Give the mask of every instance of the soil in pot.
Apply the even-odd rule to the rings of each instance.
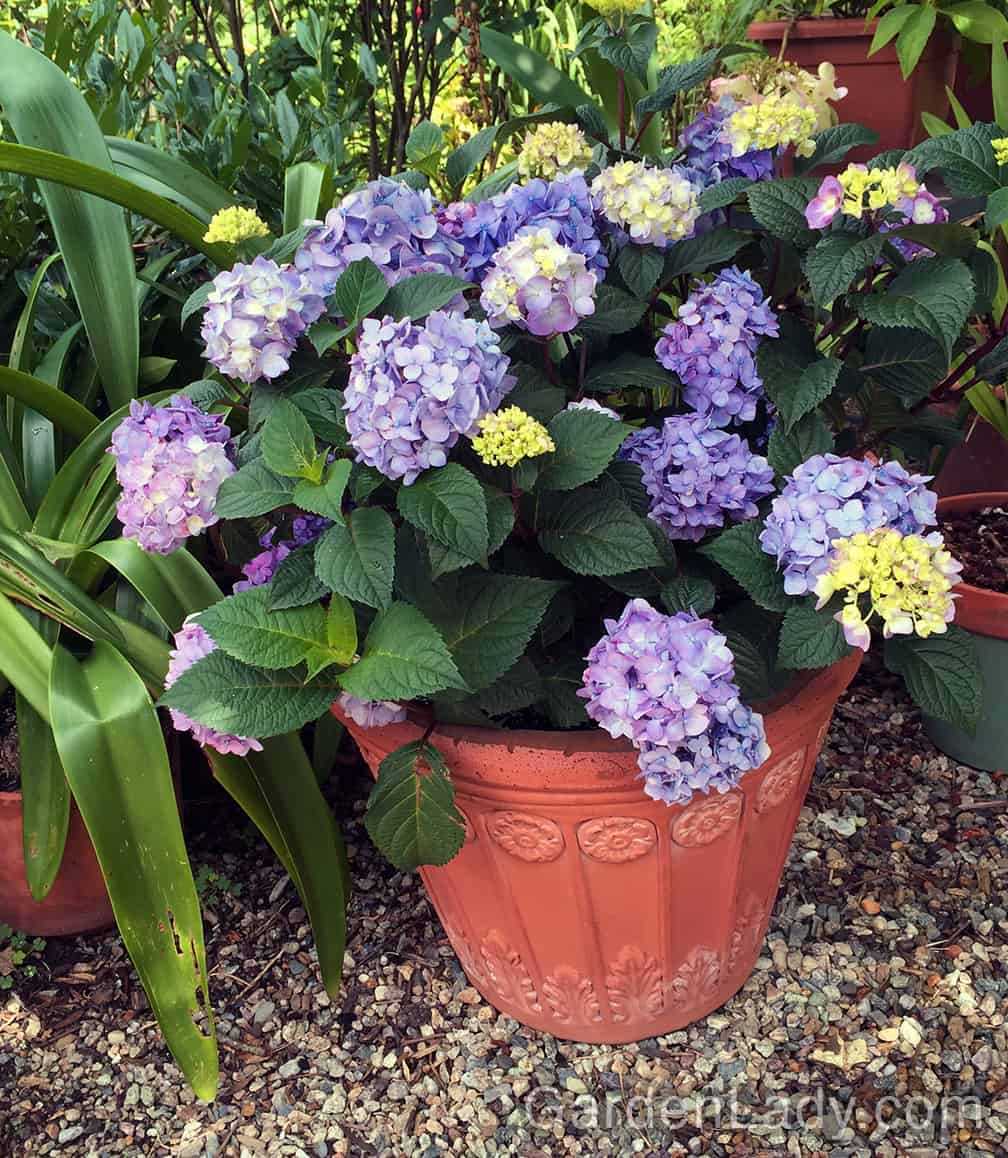
[[[63,862],[47,897],[40,902],[33,898],[25,875],[22,830],[22,802],[20,790],[20,762],[14,693],[9,690],[0,700],[0,921],[23,933],[48,937],[106,929],[114,923],[112,909],[94,851],[80,815],[72,804]]]
[[[948,550],[964,565],[960,582],[1002,594],[1008,594],[1008,508],[988,507],[977,511],[942,516],[941,528]]]

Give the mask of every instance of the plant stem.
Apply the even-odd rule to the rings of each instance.
[[[626,152],[627,136],[626,109],[625,75],[623,69],[617,69],[617,114],[619,126],[619,143],[621,152]]]

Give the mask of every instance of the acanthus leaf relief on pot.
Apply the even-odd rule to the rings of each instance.
[[[541,1007],[533,981],[518,951],[508,944],[499,931],[492,929],[485,935],[481,944],[481,954],[486,967],[489,983],[495,988],[501,998],[514,1004],[524,1005],[533,1012],[541,1012]]]
[[[672,822],[671,836],[677,844],[687,847],[692,847],[710,844],[735,828],[742,815],[744,799],[740,793],[732,792],[721,796],[711,796],[690,806]]]
[[[606,985],[613,1018],[617,1022],[645,1021],[659,1015],[664,1007],[663,980],[661,968],[655,957],[636,946],[628,945],[623,947],[612,963],[606,979]]]
[[[582,851],[594,860],[610,863],[624,863],[647,855],[657,844],[657,832],[652,822],[643,819],[627,817],[601,817],[582,823],[577,829],[577,840]]]
[[[756,805],[757,812],[762,813],[780,805],[792,795],[801,778],[804,764],[805,750],[800,748],[785,759],[774,765],[767,771],[757,794]]]
[[[522,860],[537,863],[544,863],[557,859],[565,849],[563,835],[558,825],[547,818],[511,811],[500,811],[492,814],[487,822],[487,830],[491,838],[508,853]]]
[[[721,965],[719,956],[715,950],[701,945],[692,949],[673,977],[668,987],[668,1003],[674,1007],[682,1007],[711,999],[717,990],[721,974]]]
[[[600,1023],[603,1018],[593,983],[571,966],[561,965],[545,978],[542,988],[543,998],[558,1021],[565,1023]]]
[[[754,895],[750,895],[739,908],[737,917],[728,948],[726,972],[731,973],[741,964],[748,963],[749,957],[756,954],[764,935],[765,926],[770,910]]]

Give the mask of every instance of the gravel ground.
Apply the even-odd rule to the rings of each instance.
[[[221,1050],[221,1089],[214,1105],[196,1103],[164,1048],[132,969],[114,935],[50,943],[47,976],[0,1004],[0,1155],[235,1155],[464,1156],[515,1155],[525,1158],[578,1154],[873,1155],[915,1158],[1008,1153],[1008,910],[1008,788],[1005,778],[955,766],[930,746],[909,703],[887,675],[864,673],[842,701],[800,823],[762,957],[752,978],[726,1007],[685,1031],[625,1047],[572,1046],[524,1029],[491,1009],[466,982],[415,877],[397,874],[376,856],[359,824],[364,786],[358,782],[345,819],[355,882],[344,994],[332,1003],[320,984],[304,912],[287,880],[235,814],[210,820],[193,839],[194,859],[242,885],[239,896],[210,885],[205,919]]]

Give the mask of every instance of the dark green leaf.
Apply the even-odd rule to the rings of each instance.
[[[976,365],[976,371],[977,377],[992,385],[999,385],[1004,383],[1008,377],[1008,336],[1000,340],[991,351],[979,360]]]
[[[483,490],[477,479],[465,468],[456,463],[429,470],[420,475],[412,485],[399,487],[396,506],[405,519],[439,543],[474,561],[486,561],[488,547],[487,505]]]
[[[725,227],[719,227],[698,236],[680,241],[671,247],[666,258],[662,279],[666,284],[675,277],[690,273],[701,273],[730,261],[751,239],[750,235]]]
[[[252,666],[273,669],[294,667],[305,659],[312,649],[326,645],[325,611],[320,604],[284,609],[272,609],[269,586],[265,585],[250,588],[223,599],[200,614],[199,621],[218,646],[232,657]]]
[[[726,529],[709,543],[700,548],[701,553],[712,559],[737,581],[758,605],[772,611],[786,611],[793,605],[793,598],[785,594],[782,575],[778,572],[775,560],[762,550],[758,539],[762,528],[759,520],[752,520]]]
[[[836,298],[847,291],[858,277],[875,266],[885,243],[885,236],[877,233],[864,238],[852,233],[833,232],[827,234],[807,253],[803,264],[816,304],[824,309]]]
[[[270,610],[279,610],[307,605],[315,602],[327,594],[329,589],[319,581],[315,573],[315,543],[295,549],[280,562],[268,586]]]
[[[317,482],[321,474],[321,468],[316,451],[314,434],[307,420],[298,408],[285,397],[275,401],[261,433],[261,449],[267,467],[277,474],[289,477],[311,479]]]
[[[343,522],[342,503],[352,465],[346,458],[335,462],[328,467],[325,481],[321,484],[303,479],[296,484],[292,497],[294,504],[301,509],[330,519],[338,523]]]
[[[585,390],[592,393],[615,392],[626,389],[661,390],[670,388],[673,383],[672,377],[654,358],[625,352],[610,362],[597,362],[588,372],[585,379]]]
[[[591,488],[585,488],[562,497],[544,496],[540,503],[538,530],[540,546],[577,574],[611,575],[659,565],[661,561],[645,522],[618,500],[605,497]]]
[[[568,491],[596,479],[608,465],[624,440],[630,432],[623,424],[599,412],[587,410],[563,410],[549,422],[549,431],[556,447],[555,451],[542,457],[537,483],[537,489]]]
[[[622,32],[607,36],[597,46],[598,54],[617,69],[635,76],[642,84],[646,84],[648,65],[657,43],[657,28],[653,21],[647,20],[635,23]]]
[[[354,325],[374,311],[384,300],[388,291],[388,285],[382,272],[374,262],[366,257],[348,265],[336,282],[332,291],[332,298],[338,314],[350,325]]]
[[[987,230],[991,233],[1008,220],[1008,187],[1003,187],[992,192],[988,197],[985,212]]]
[[[814,455],[830,453],[834,450],[833,436],[819,412],[813,411],[802,418],[787,432],[782,424],[776,425],[770,437],[767,452],[768,461],[778,475],[782,477],[792,473],[796,467]]]
[[[662,603],[670,614],[685,611],[693,611],[702,616],[713,608],[716,595],[714,586],[708,579],[697,576],[682,575],[665,584],[661,592]]]
[[[470,137],[449,153],[445,163],[445,175],[449,187],[454,190],[460,190],[467,177],[488,157],[493,146],[497,132],[497,125],[490,125]]]
[[[680,93],[688,91],[703,83],[712,73],[719,55],[719,49],[713,49],[696,58],[665,68],[659,73],[657,87],[636,103],[635,111],[638,121],[648,114],[659,112],[672,107]]]
[[[953,194],[962,197],[986,197],[1001,187],[1000,169],[995,160],[991,139],[1003,134],[995,125],[974,124],[969,127],[923,141],[912,150],[904,159],[915,166],[919,178],[935,168],[941,173]]]
[[[382,608],[388,606],[392,596],[395,554],[394,529],[390,517],[381,508],[359,507],[347,516],[345,525],[336,524],[325,532],[316,545],[315,558],[316,575],[329,589],[368,606]]]
[[[949,222],[937,222],[930,224],[909,224],[892,229],[886,236],[902,238],[926,247],[937,255],[968,259],[975,249],[979,240],[977,231],[959,223]]]
[[[605,283],[597,290],[595,302],[595,312],[588,317],[582,319],[578,327],[579,331],[584,334],[620,334],[632,329],[641,321],[647,308],[647,303],[610,284]]]
[[[403,280],[390,288],[383,304],[383,311],[398,319],[407,318],[418,319],[446,305],[466,289],[470,288],[470,284],[462,279],[439,273],[421,273]]]
[[[752,181],[747,178],[730,178],[709,186],[701,193],[699,201],[701,210],[705,213],[710,213],[733,204],[751,185]]]
[[[786,611],[779,638],[778,663],[784,669],[816,669],[826,667],[847,655],[851,649],[844,639],[842,627],[828,610],[816,611],[812,601],[796,602]]]
[[[458,853],[465,839],[464,822],[454,803],[454,792],[446,765],[439,751],[428,743],[417,741],[398,748],[383,760],[379,767],[377,783],[370,796],[365,817],[365,826],[376,846],[399,871],[410,871],[422,865],[444,865]]]
[[[774,237],[802,246],[810,244],[818,236],[809,229],[805,216],[806,205],[816,192],[817,182],[813,179],[789,178],[756,183],[749,188],[747,196],[751,212],[758,222]]]
[[[724,632],[728,646],[734,656],[735,681],[738,685],[743,702],[750,704],[767,699],[773,694],[774,689],[769,665],[762,651],[748,636],[726,627]]]
[[[968,632],[951,625],[945,634],[933,635],[925,639],[914,636],[894,636],[885,642],[885,666],[902,677],[913,700],[927,714],[942,720],[973,734],[983,709],[983,681],[975,646]]]
[[[291,502],[295,484],[293,479],[282,477],[272,472],[261,459],[256,459],[237,470],[235,474],[224,480],[218,491],[215,507],[217,516],[226,519],[249,518],[267,514]]]
[[[444,144],[444,134],[440,127],[427,120],[423,120],[414,127],[407,140],[405,148],[405,156],[410,165],[422,169],[427,162],[436,160]]]
[[[871,328],[868,334],[865,349],[865,359],[859,369],[880,386],[894,393],[908,406],[928,396],[947,371],[948,362],[939,345],[929,337],[914,328]]]
[[[789,433],[797,421],[811,412],[831,394],[837,383],[842,365],[836,358],[824,357],[803,368],[798,374],[784,378],[778,377],[765,380],[767,394],[777,406],[786,432]]]
[[[629,290],[638,298],[648,298],[662,273],[665,259],[663,253],[650,246],[628,244],[619,251],[617,263],[621,277]]]
[[[878,142],[878,133],[862,125],[854,124],[838,124],[827,128],[814,135],[815,148],[813,154],[806,158],[795,157],[795,169],[798,174],[803,174],[822,165],[834,165],[843,159],[850,150],[859,146],[869,146]]]

